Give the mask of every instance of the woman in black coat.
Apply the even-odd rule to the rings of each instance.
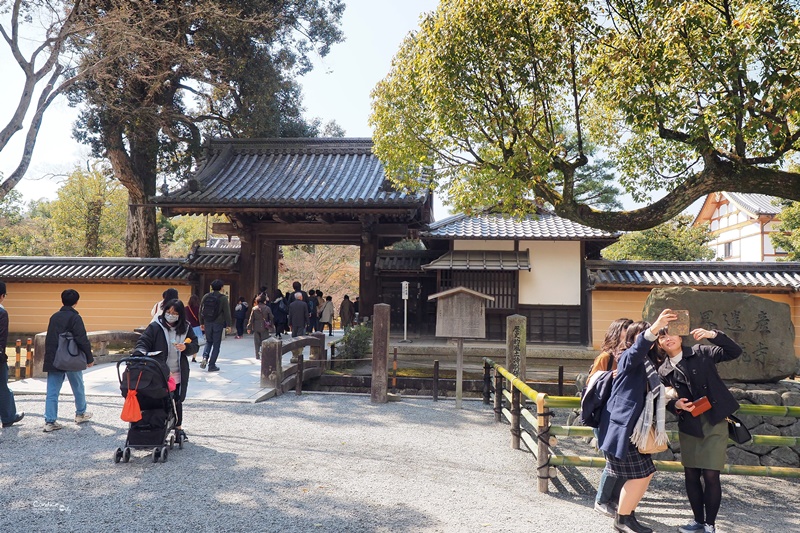
[[[720,377],[716,367],[718,363],[738,358],[743,351],[739,345],[720,331],[698,328],[691,331],[690,335],[697,341],[708,339],[713,345],[696,344],[691,347],[683,346],[681,336],[668,334],[666,330],[660,330],[656,348],[660,358],[659,374],[664,385],[674,389],[673,398],[668,401],[667,409],[678,416],[679,438],[681,449],[681,462],[684,468],[686,490],[694,517],[693,521],[679,528],[680,533],[715,532],[715,520],[721,504],[721,493],[720,473],[725,463],[728,435],[726,418],[738,409],[739,405]],[[698,408],[694,403],[705,396],[709,402],[711,408],[697,415],[692,413]]]
[[[156,356],[165,362],[176,385],[174,396],[177,417],[176,428],[183,436],[184,440],[188,440],[185,433],[182,429],[182,403],[186,396],[189,373],[189,363],[186,356],[196,354],[199,348],[196,335],[185,319],[185,309],[183,303],[177,299],[172,299],[165,304],[162,312],[154,321],[149,324],[138,340],[134,349],[134,353],[143,355],[152,352],[161,352]]]
[[[271,311],[274,316],[276,336],[280,339],[283,332],[287,331],[288,319],[288,306],[287,299],[285,299],[283,293],[277,288],[274,293],[274,298],[270,305]]]

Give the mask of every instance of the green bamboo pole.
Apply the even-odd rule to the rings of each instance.
[[[782,477],[791,478],[800,477],[800,468],[759,466],[731,465],[725,464],[721,473],[728,475],[742,475],[764,477]],[[605,459],[597,457],[559,456],[554,455],[550,457],[550,465],[559,466],[591,467],[600,468],[605,467]],[[674,461],[664,461],[654,460],[657,471],[682,472],[684,467],[678,462]]]
[[[782,417],[791,417],[800,418],[800,407],[788,406],[758,405],[748,404],[742,404],[736,414],[747,415]]]

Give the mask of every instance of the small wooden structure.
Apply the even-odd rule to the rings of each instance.
[[[456,401],[456,407],[461,409],[463,376],[463,338],[485,338],[486,332],[485,315],[487,301],[494,301],[494,297],[460,286],[449,290],[430,295],[427,300],[437,299],[436,336],[440,337],[457,338]]]

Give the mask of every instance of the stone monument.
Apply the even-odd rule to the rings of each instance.
[[[722,330],[743,348],[743,354],[736,360],[720,363],[717,367],[722,378],[747,383],[776,382],[798,372],[798,361],[794,349],[794,327],[791,320],[790,307],[786,304],[743,293],[702,291],[684,287],[653,289],[647,299],[642,314],[644,320],[653,322],[664,308],[687,309],[690,316],[690,329],[700,328]],[[687,345],[697,343],[691,336],[685,336],[682,341]]]

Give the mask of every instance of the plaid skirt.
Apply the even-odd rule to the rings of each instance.
[[[656,471],[651,455],[641,454],[633,443],[629,443],[628,449],[625,457],[620,460],[609,454],[605,454],[606,460],[606,467],[609,475],[617,478],[628,479],[640,479],[648,476]]]

